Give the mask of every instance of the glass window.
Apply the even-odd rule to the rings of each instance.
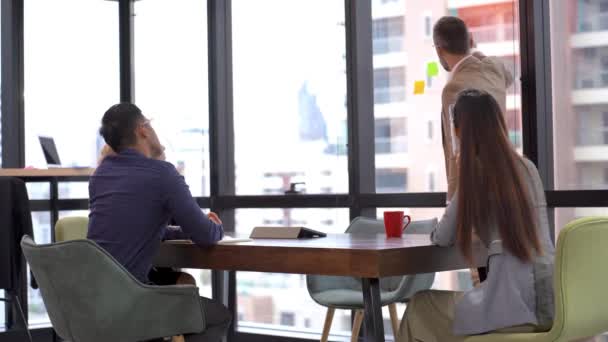
[[[326,308],[315,303],[310,297],[306,289],[306,275],[242,272],[237,273],[238,326],[241,330],[249,328],[262,328],[288,330],[321,334]],[[349,209],[289,209],[277,208],[275,209],[237,209],[235,213],[235,225],[237,234],[248,235],[254,227],[263,225],[296,226],[305,226],[328,233],[341,233],[345,231],[349,223]],[[337,310],[332,327],[332,333],[348,333],[350,329],[350,310]]]
[[[376,104],[389,104],[393,102],[401,102],[405,100],[405,67],[393,67],[389,68],[384,68],[374,69],[374,99]]]
[[[344,193],[348,191],[348,176],[346,152],[346,82],[344,10],[344,2],[337,0],[302,0],[298,1],[268,0],[255,1],[245,0],[235,0],[232,5],[233,35],[234,132],[235,136],[236,194],[264,194],[266,189],[273,192],[283,192],[289,189],[290,182],[304,182],[306,193]],[[251,13],[282,13],[262,19]]]
[[[608,185],[605,179],[605,170],[608,165],[608,105],[605,100],[605,94],[608,88],[608,44],[604,44],[598,37],[605,35],[608,28],[607,22],[606,1],[594,0],[584,1],[550,1],[552,63],[553,121],[554,177],[555,189],[562,190],[587,189],[608,189]]]
[[[117,2],[93,0],[26,0],[24,4],[24,66],[25,102],[26,166],[47,167],[38,139],[39,136],[53,136],[63,166],[95,166],[103,141],[98,132],[102,115],[109,106],[119,101],[118,22]]]
[[[403,47],[404,32],[405,20],[403,16],[399,16],[397,17],[375,19],[372,24],[373,26],[373,50],[374,54],[383,54],[402,51]]]
[[[432,27],[433,25],[431,15],[427,13],[424,17],[424,34],[425,38],[430,38],[432,35]]]
[[[39,289],[35,290],[28,286],[28,303],[29,317],[28,317],[30,326],[49,324],[50,321]],[[51,242],[51,218],[49,212],[32,212],[32,220],[34,236],[36,243],[42,244]],[[28,273],[28,285],[29,283],[30,271]]]
[[[210,177],[209,158],[208,91],[207,32],[207,2],[203,0],[182,0],[178,2],[166,0],[164,1],[140,1],[134,3],[135,18],[134,29],[135,83],[135,101],[145,114],[154,119],[153,125],[166,149],[165,153],[168,161],[173,163],[186,180],[194,196],[208,196]]]
[[[431,192],[435,192],[435,173],[433,172],[429,172],[428,177],[429,177],[428,182],[428,191]]]
[[[376,153],[403,153],[407,152],[407,131],[406,118],[398,118],[394,119],[380,119],[376,120],[375,129],[375,145]]]
[[[0,331],[1,331],[5,330],[6,322],[6,316],[5,305],[3,301],[0,301]],[[0,298],[6,298],[5,296],[5,292],[4,290],[0,290]]]
[[[501,0],[454,1],[432,0],[423,1],[405,0],[397,4],[373,1],[372,18],[376,24],[383,20],[403,19],[403,48],[399,51],[388,51],[381,55],[374,55],[374,110],[376,129],[376,156],[375,161],[377,177],[376,192],[425,192],[432,188],[436,191],[447,191],[440,121],[442,91],[448,79],[448,74],[440,67],[437,76],[428,65],[439,62],[432,41],[432,30],[436,20],[445,15],[456,15],[465,21],[477,44],[477,49],[486,55],[499,58],[514,77],[516,83],[507,90],[507,110],[505,114],[511,140],[520,153],[522,148],[521,101],[519,79],[520,71],[518,2],[514,0]],[[385,125],[401,125],[399,118],[407,118],[407,134],[403,135],[405,150],[388,149],[387,134],[394,131]],[[407,188],[388,187],[380,180],[386,176],[386,170],[407,170]],[[373,31],[374,47],[383,42],[378,42],[384,35],[384,27],[374,24]],[[424,83],[424,94],[414,94],[414,86],[418,82]],[[435,174],[434,181],[430,182],[429,169]]]
[[[562,228],[570,222],[576,219],[585,217],[598,216],[608,216],[608,207],[600,207],[596,208],[554,208],[555,216],[555,241],[557,241],[557,238]]]
[[[580,1],[563,4],[568,6],[568,9],[576,13],[576,17],[573,17],[567,26],[571,27],[573,32],[580,33],[588,33],[608,30],[608,2],[605,0],[578,0]]]
[[[376,173],[376,188],[378,193],[405,192],[407,191],[408,185],[407,181],[408,179],[408,169],[378,169]]]

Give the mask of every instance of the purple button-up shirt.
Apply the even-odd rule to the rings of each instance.
[[[140,281],[148,283],[148,274],[163,239],[190,239],[198,245],[204,246],[216,243],[223,235],[223,228],[209,220],[203,213],[190,192],[183,178],[177,171],[173,165],[167,162],[151,159],[132,149],[127,149],[119,154],[106,157],[90,178],[89,187],[90,208],[88,238],[93,240],[108,252]],[[181,230],[167,229],[167,222],[171,218],[180,226]]]

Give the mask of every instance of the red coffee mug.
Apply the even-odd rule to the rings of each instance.
[[[384,222],[386,234],[387,238],[394,237],[401,237],[404,230],[409,225],[411,221],[411,217],[408,215],[404,215],[404,211],[385,211],[384,214]],[[404,224],[404,218],[407,218],[407,223]]]

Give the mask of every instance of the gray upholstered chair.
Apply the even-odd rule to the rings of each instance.
[[[361,280],[357,278],[334,276],[323,276],[313,275],[307,277],[307,289],[312,299],[319,304],[328,308],[322,335],[321,342],[327,342],[335,309],[355,310],[351,341],[357,341],[361,324],[363,320],[363,311],[364,307],[363,300]],[[396,303],[407,301],[412,295],[419,291],[429,289],[434,281],[435,273],[407,276],[389,277],[380,279],[382,307],[388,305],[395,341],[398,337],[399,318],[397,316]],[[384,233],[384,222],[380,220],[358,217],[352,221],[346,232],[352,234],[373,234]],[[405,231],[406,234],[429,234],[437,223],[437,218],[432,220],[412,221]]]
[[[149,286],[138,281],[106,252],[91,240],[77,240],[52,244],[36,245],[30,237],[26,236],[22,240],[21,245],[26,258],[38,282],[45,305],[54,329],[62,339],[72,342],[128,342],[141,341],[189,333],[198,333],[205,330],[205,319],[197,287],[188,285],[166,286]]]

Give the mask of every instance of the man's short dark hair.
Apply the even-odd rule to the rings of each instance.
[[[129,103],[119,103],[109,108],[104,114],[99,132],[103,137],[105,141],[115,152],[119,152],[128,146],[135,144],[136,140],[135,130],[140,123],[145,119],[141,111],[136,105]]]
[[[449,53],[457,55],[464,55],[470,52],[470,45],[468,29],[464,21],[457,17],[451,16],[444,16],[438,20],[433,29],[433,38],[435,45],[443,49]]]

